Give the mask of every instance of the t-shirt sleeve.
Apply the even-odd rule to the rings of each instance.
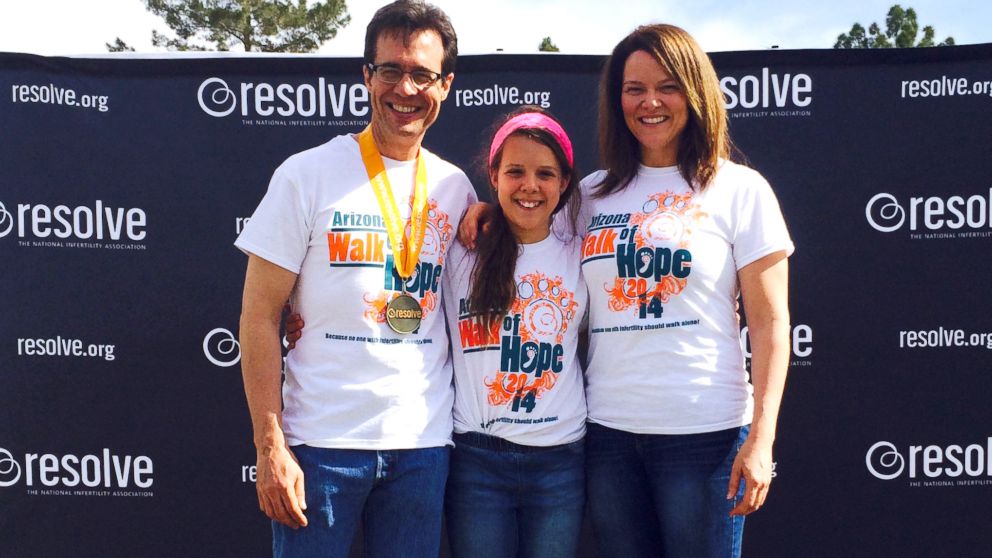
[[[767,181],[756,172],[751,171],[744,181],[737,187],[733,210],[735,215],[736,228],[733,245],[733,255],[737,271],[767,255],[784,250],[789,257],[794,251],[794,245],[791,239],[776,196]]]
[[[309,215],[298,185],[292,181],[284,167],[280,167],[274,174],[265,195],[236,241],[235,246],[247,254],[253,254],[299,275],[310,241],[310,222]]]

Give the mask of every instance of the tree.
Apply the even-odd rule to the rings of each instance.
[[[923,31],[923,37],[916,43],[919,28],[916,12],[912,7],[905,10],[898,4],[892,6],[888,12],[885,22],[886,27],[884,33],[877,23],[872,23],[866,32],[863,26],[859,23],[854,24],[849,33],[843,33],[838,36],[834,48],[899,48],[945,46],[955,45],[954,39],[949,37],[939,44],[934,45],[935,29],[931,26],[924,26]]]
[[[539,46],[539,52],[560,52],[559,48],[553,43],[550,37],[545,37],[542,41]]]
[[[204,51],[211,50],[228,51],[232,45],[241,44],[245,51],[276,52],[314,52],[324,42],[334,37],[339,29],[350,22],[345,0],[318,0],[309,8],[307,0],[144,0],[147,9],[155,15],[162,17],[175,34],[174,39],[153,29],[152,45],[178,51]],[[134,50],[118,37],[113,44],[106,44],[109,51]]]
[[[136,50],[134,48],[129,46],[118,37],[113,44],[109,43],[105,43],[108,52],[133,52]]]

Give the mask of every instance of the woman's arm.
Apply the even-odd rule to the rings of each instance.
[[[751,343],[751,379],[754,389],[754,414],[749,435],[735,459],[728,488],[728,500],[734,496],[741,480],[746,481],[743,499],[731,510],[731,515],[746,515],[758,509],[765,501],[771,480],[773,462],[772,449],[776,431],[776,424],[785,383],[789,361],[788,261],[785,250],[768,255],[742,268],[738,274]]]

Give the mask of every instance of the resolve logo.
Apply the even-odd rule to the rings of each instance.
[[[142,456],[119,455],[112,453],[110,449],[104,448],[100,454],[91,454],[80,456],[73,454],[60,455],[50,454],[26,453],[20,461],[8,449],[0,448],[0,487],[10,487],[22,481],[24,485],[30,488],[35,486],[73,488],[81,486],[92,488],[100,487],[114,489],[133,488],[149,488],[154,484],[154,465],[150,457]]]
[[[276,115],[283,117],[328,117],[341,117],[347,115],[361,118],[369,113],[369,94],[364,84],[330,83],[323,77],[318,78],[315,83],[290,84],[286,83],[272,84],[266,83],[242,82],[232,89],[225,80],[218,77],[210,77],[201,83],[197,91],[197,100],[201,109],[208,115],[218,118],[229,116],[237,111],[243,117],[268,117]]]
[[[907,206],[902,204],[895,195],[888,193],[879,193],[870,198],[865,207],[865,217],[871,227],[881,232],[888,233],[902,229],[906,224],[911,232],[923,228],[929,231],[938,231],[946,229],[957,230],[967,228],[973,229],[992,228],[992,187],[987,195],[977,194],[966,197],[962,195],[919,197],[911,197]],[[956,236],[985,236],[960,234]]]
[[[749,116],[808,116],[810,111],[783,110],[809,107],[813,100],[813,82],[811,77],[804,73],[793,74],[789,73],[781,74],[773,72],[767,67],[763,67],[760,74],[752,74],[740,76],[726,76],[720,79],[720,88],[725,97],[725,106],[728,112],[737,108],[752,109],[773,109],[769,111],[753,111]]]
[[[8,212],[4,204],[0,201],[0,238],[7,236],[13,228],[14,224],[14,219],[12,214]]]
[[[811,326],[807,324],[797,324],[792,327],[790,334],[790,340],[791,356],[789,365],[792,367],[803,367],[812,366],[812,360],[808,359],[812,355],[813,349],[813,330]],[[748,363],[747,366],[750,367],[750,360],[752,357],[752,352],[748,326],[744,326],[740,331],[740,341],[743,354]]]
[[[242,483],[257,483],[257,465],[243,465],[241,468],[241,479]]]
[[[206,358],[215,365],[221,367],[230,367],[236,365],[240,362],[241,354],[240,344],[232,332],[224,328],[215,328],[206,335],[203,341],[203,350]]]
[[[868,471],[875,477],[882,480],[893,480],[904,475],[910,479],[916,479],[920,473],[930,479],[945,477],[955,478],[963,476],[974,478],[981,477],[992,477],[992,436],[989,436],[985,445],[975,443],[965,446],[954,444],[945,446],[933,445],[911,445],[903,452],[893,443],[886,441],[880,441],[872,445],[867,451],[865,461]]]
[[[4,448],[0,448],[0,487],[9,487],[18,482],[21,476],[21,467],[10,452]]]
[[[226,368],[237,365],[241,358],[241,346],[235,335],[229,330],[225,328],[215,328],[206,334],[202,344],[202,348],[206,359],[216,366]],[[282,356],[282,371],[285,372],[286,366],[286,357]],[[288,342],[283,335],[281,342],[284,349],[288,346]]]
[[[14,212],[9,211],[4,204],[0,201],[0,237],[6,236],[16,230],[16,236],[23,239],[45,239],[52,237],[63,240],[72,240],[89,241],[93,240],[140,241],[146,238],[147,214],[140,208],[116,208],[104,205],[103,200],[96,200],[92,206],[86,205],[72,207],[65,205],[50,206],[45,204],[18,204]]]

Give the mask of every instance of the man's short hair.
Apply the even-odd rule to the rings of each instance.
[[[457,37],[449,18],[442,10],[421,0],[398,0],[379,9],[375,14],[367,27],[365,38],[364,61],[368,63],[375,63],[376,45],[379,37],[383,32],[400,34],[406,44],[414,33],[429,30],[434,31],[441,37],[444,54],[442,64],[441,73],[446,76],[454,71],[457,55]]]

